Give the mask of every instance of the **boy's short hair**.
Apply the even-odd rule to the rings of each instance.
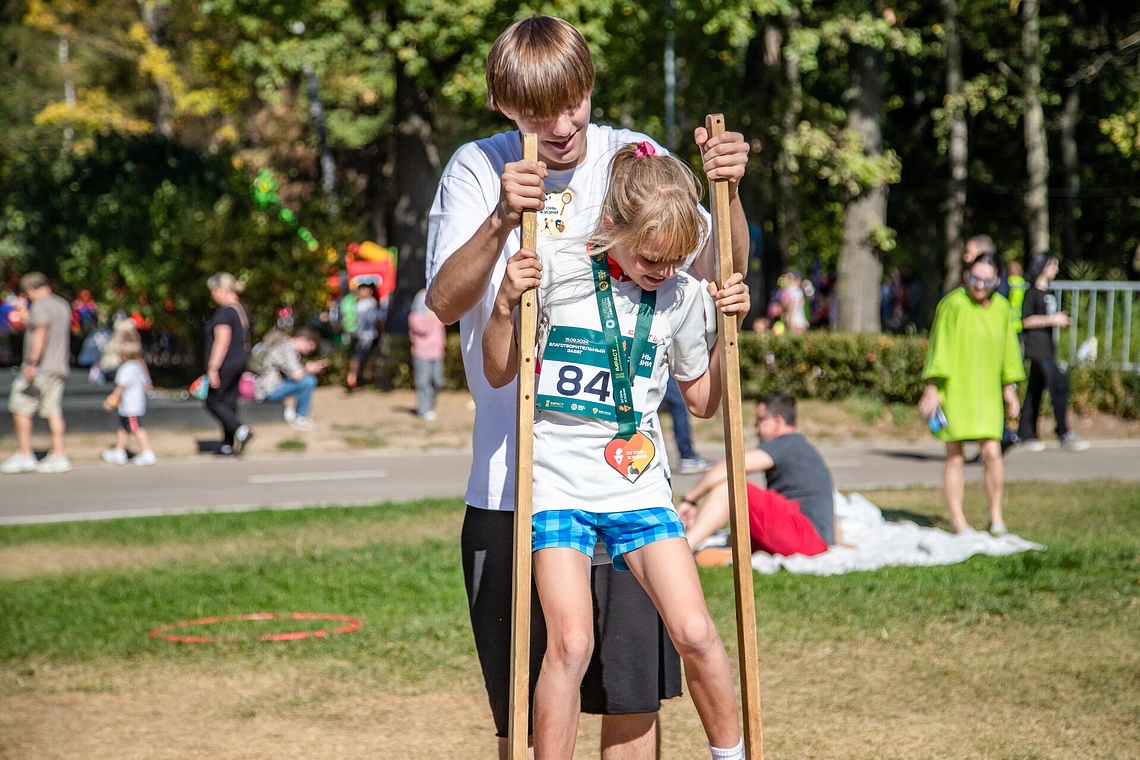
[[[586,99],[592,92],[595,80],[595,70],[589,48],[581,33],[571,24],[559,18],[548,16],[537,16],[518,21],[501,34],[493,44],[486,62],[487,106],[501,112],[528,118],[544,119],[556,117]]]
[[[794,397],[788,394],[782,393],[772,393],[764,396],[759,400],[758,404],[764,404],[769,415],[781,417],[788,426],[796,426],[796,401]]]

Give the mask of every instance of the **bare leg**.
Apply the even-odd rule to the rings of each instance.
[[[533,553],[534,576],[547,626],[547,646],[534,693],[533,722],[536,760],[572,760],[580,715],[580,686],[593,652],[593,614],[590,587],[590,557],[574,549],[566,548],[546,548]]]
[[[140,427],[134,432],[138,441],[141,450],[144,451],[150,450],[149,436],[147,432],[144,428]]]
[[[984,465],[984,484],[989,506],[989,526],[1003,525],[1002,502],[1003,498],[1004,476],[1004,461],[1001,455],[1000,441],[994,440],[984,440],[979,442]]]
[[[657,760],[659,753],[658,712],[637,714],[603,716],[601,734],[601,760]]]
[[[47,422],[49,428],[51,443],[51,452],[54,456],[61,457],[65,456],[65,451],[64,442],[66,427],[63,415],[58,415],[48,418]]]
[[[686,525],[686,536],[691,550],[695,550],[702,542],[727,525],[730,516],[729,493],[727,483],[712,489],[696,512],[696,516],[691,525]]]
[[[964,466],[963,443],[959,441],[947,441],[946,446],[947,455],[944,470],[944,491],[948,506],[952,527],[955,532],[961,532],[966,530],[970,527],[966,520],[963,509],[964,493],[964,479],[963,470]]]
[[[116,448],[125,451],[128,445],[129,435],[127,431],[121,427],[118,427],[116,435]]]
[[[506,738],[498,738],[498,753],[500,760],[508,760],[510,747],[510,741]],[[534,751],[532,737],[528,737],[528,741],[527,756],[528,760],[533,760],[534,756]]]
[[[32,416],[17,414],[13,414],[13,422],[16,438],[18,451],[21,454],[29,456],[33,455],[32,444],[32,435],[34,422]]]
[[[350,359],[346,379],[346,385],[349,389],[353,389],[357,387],[358,379],[358,374],[360,366],[360,361],[357,359]]]
[[[707,609],[694,562],[687,542],[678,537],[654,542],[622,556],[658,608],[670,636],[684,663],[687,683],[710,745],[723,748],[734,747],[742,740],[731,669],[726,652]]]

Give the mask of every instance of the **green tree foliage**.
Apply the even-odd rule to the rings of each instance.
[[[272,325],[274,307],[289,306],[304,314],[318,311],[324,295],[324,250],[310,251],[289,223],[255,205],[245,173],[235,169],[228,157],[204,155],[155,135],[137,137],[115,135],[97,138],[85,155],[52,160],[48,155],[33,156],[13,167],[11,207],[18,209],[18,225],[9,217],[8,237],[18,240],[27,268],[45,271],[65,291],[87,287],[99,302],[111,308],[140,309],[160,329],[168,330],[191,344],[198,340],[203,316],[210,312],[205,280],[216,271],[230,271],[244,281],[258,334]]]
[[[7,128],[0,133],[0,265],[9,273],[42,264],[76,288],[102,281],[148,293],[153,307],[188,281],[176,258],[198,261],[195,278],[220,261],[247,279],[266,305],[308,304],[322,282],[326,251],[366,237],[400,249],[400,298],[422,286],[426,214],[439,169],[458,144],[510,126],[484,108],[483,62],[491,42],[511,21],[534,12],[559,14],[582,29],[597,61],[596,121],[639,128],[665,141],[664,54],[668,31],[675,37],[677,149],[694,164],[700,161],[690,136],[708,113],[719,112],[751,141],[755,155],[742,190],[747,212],[763,231],[768,289],[782,268],[834,268],[840,255],[845,209],[869,187],[890,188],[885,221],[866,233],[878,259],[926,279],[928,307],[938,295],[947,252],[940,232],[948,193],[947,133],[951,106],[964,108],[969,134],[964,231],[991,233],[1007,255],[1022,256],[1026,246],[1024,112],[1020,18],[1007,2],[957,1],[963,68],[961,103],[946,101],[944,10],[941,0],[813,3],[794,0],[672,0],[672,4],[605,0],[494,3],[489,0],[337,0],[313,4],[207,0],[194,4],[155,0],[9,0],[0,11],[0,114]],[[1128,0],[1042,0],[1040,14],[1041,98],[1049,147],[1051,244],[1077,259],[1129,274],[1140,239],[1140,110],[1140,8]],[[851,46],[875,50],[882,67],[881,150],[872,150],[850,123]],[[321,240],[320,261],[312,261],[285,221],[250,207],[248,183],[264,168],[279,181],[281,201]],[[338,207],[325,203],[307,72],[316,80],[336,168]],[[132,149],[180,152],[176,167],[152,160],[146,176],[129,174],[118,183],[74,173],[97,164],[100,175]],[[212,172],[218,177],[198,188],[191,179]],[[34,191],[21,185],[33,175],[43,187]],[[1075,162],[1060,158],[1075,145]]]

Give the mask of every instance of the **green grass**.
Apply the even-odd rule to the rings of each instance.
[[[474,665],[456,533],[463,504],[449,500],[361,507],[198,515],[0,528],[0,550],[34,549],[42,552],[155,550],[130,566],[38,575],[0,582],[0,660],[14,666],[43,661],[76,662],[97,658],[304,658],[393,682],[439,685]],[[1132,484],[1098,482],[1066,485],[1013,484],[1007,490],[1007,520],[1019,534],[1047,545],[1049,550],[998,558],[977,557],[958,565],[927,568],[894,568],[824,578],[783,574],[755,577],[760,638],[768,648],[785,649],[807,644],[858,646],[884,641],[907,648],[958,637],[983,642],[996,635],[1024,636],[1047,648],[1052,641],[1129,644],[1134,668],[1140,627],[1140,488]],[[365,621],[361,631],[328,639],[269,644],[250,641],[204,646],[177,645],[148,638],[154,625],[201,617],[269,611],[349,614]],[[922,489],[866,494],[888,512],[923,519],[941,518],[944,508],[938,491]],[[701,571],[711,610],[730,641],[734,608],[731,570],[721,568]],[[288,622],[227,625],[196,632],[238,636],[329,624]],[[976,518],[982,509],[980,490],[971,487],[966,513]],[[1081,656],[1066,649],[1056,656],[1080,671]],[[1096,681],[1119,678],[1107,672],[1082,674]]]

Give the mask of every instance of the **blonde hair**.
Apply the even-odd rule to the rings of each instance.
[[[493,44],[486,61],[487,107],[516,116],[538,119],[554,118],[581,103],[592,93],[595,80],[595,70],[589,48],[581,33],[571,24],[561,19],[549,16],[537,16],[518,21],[501,34]]]
[[[140,335],[136,332],[133,337],[124,342],[119,349],[120,364],[130,360],[139,360],[142,356],[143,347]]]
[[[690,167],[672,155],[655,155],[649,143],[631,143],[618,150],[611,163],[609,185],[603,203],[601,216],[591,239],[594,252],[606,251],[619,244],[654,262],[680,262],[699,249],[708,232],[708,223],[699,207],[703,187]]]
[[[100,359],[100,368],[105,372],[112,371],[129,358],[139,358],[141,354],[141,338],[136,324],[130,317],[124,317],[114,322],[112,335],[108,340]],[[127,355],[130,347],[138,345],[138,355],[132,357]]]
[[[220,289],[236,295],[241,293],[244,288],[244,286],[238,279],[228,272],[220,272],[213,275],[208,279],[207,284],[209,289]]]

